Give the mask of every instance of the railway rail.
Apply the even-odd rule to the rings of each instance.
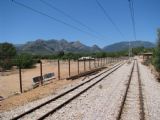
[[[131,71],[128,81],[127,86],[125,90],[124,96],[123,96],[118,115],[116,119],[119,120],[124,119],[122,118],[127,118],[126,115],[127,117],[128,108],[130,107],[127,107],[131,104],[135,106],[137,106],[139,107],[135,107],[138,112],[137,113],[138,119],[143,120],[145,120],[145,115],[144,108],[143,97],[142,84],[140,76],[139,67],[137,60],[134,60],[134,61]],[[134,86],[134,90],[136,86],[136,88],[138,92],[138,96],[136,96],[137,94],[135,95],[136,92],[133,92],[132,94],[133,88],[133,87]],[[133,82],[138,84],[133,85],[131,88],[131,82],[132,82],[135,81]],[[134,114],[132,111],[130,114]],[[138,100],[138,106],[137,103],[137,98]],[[135,74],[136,76],[136,77],[134,76]],[[131,109],[133,109],[132,106]],[[131,96],[128,95],[130,94]],[[136,104],[133,103],[135,102]],[[136,81],[138,82],[135,82]]]
[[[42,108],[48,105],[52,105],[53,103],[53,109],[49,110],[42,115],[38,118],[35,119],[41,120],[45,119],[47,117],[63,107],[64,106],[72,101],[85,92],[89,89],[96,85],[98,83],[111,74],[119,68],[125,63],[123,62],[124,63],[120,63],[105,71],[97,75],[82,83],[61,94],[51,99],[50,100],[43,103],[17,116],[12,118],[11,120],[24,119],[22,118],[28,117],[31,113],[32,115],[36,112],[40,110],[41,112],[41,109],[44,109]],[[62,98],[67,100],[64,101],[58,105],[56,104],[55,106],[54,102],[57,101],[61,101]],[[72,93],[75,92],[74,94]]]

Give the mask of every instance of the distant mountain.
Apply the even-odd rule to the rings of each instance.
[[[38,39],[38,40],[30,42],[27,42],[26,44],[19,46],[21,45],[15,46],[17,47],[17,51],[20,52],[25,52],[35,54],[52,54],[60,51],[69,52],[97,52],[101,51],[101,47],[100,49],[97,45],[95,45],[91,47],[85,45],[78,41],[73,42],[69,42],[63,39],[61,40],[57,40],[53,39],[46,41],[47,40]]]
[[[117,42],[119,43],[115,43],[104,47],[103,50],[104,51],[112,52],[117,51],[127,50],[129,47],[129,42]],[[155,44],[151,42],[145,41],[131,41],[130,44],[131,47],[134,48],[144,46],[142,47],[149,48],[154,48],[155,46]]]
[[[98,52],[102,51],[111,52],[118,51],[127,50],[129,45],[129,42],[121,42],[112,44],[107,46],[103,48],[101,48],[96,45],[90,46],[92,47],[83,44],[79,41],[69,42],[68,41],[63,39],[61,40],[57,40],[53,39],[49,40],[37,39],[39,40],[27,42],[26,44],[20,45],[15,45],[17,49],[17,51],[21,53],[21,52],[25,52],[33,54],[39,54],[46,55],[56,53],[60,51],[69,52]],[[155,47],[155,44],[152,43],[147,41],[132,41],[131,43],[131,47],[133,48],[143,46],[146,48],[151,48]]]

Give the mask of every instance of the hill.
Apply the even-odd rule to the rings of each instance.
[[[112,52],[126,50],[129,48],[129,42],[118,42],[120,43],[115,43],[104,47],[103,50],[104,51]],[[154,48],[155,46],[155,44],[151,42],[145,41],[131,41],[130,45],[132,48],[141,47],[142,46],[146,48]]]
[[[90,46],[92,47],[83,44],[80,42],[79,41],[69,42],[68,41],[63,39],[61,40],[57,40],[53,39],[49,40],[37,39],[39,40],[27,42],[26,44],[20,45],[16,45],[17,51],[21,53],[21,52],[25,52],[33,54],[40,54],[45,55],[52,54],[56,53],[60,51],[69,52],[88,52],[98,52],[102,51],[109,52],[113,52],[118,51],[127,50],[129,45],[129,42],[121,42],[112,44],[107,46],[103,48],[101,48],[96,45]],[[144,46],[146,48],[151,48],[155,47],[155,44],[152,43],[147,41],[133,41],[132,40],[131,45],[132,48]]]
[[[30,42],[27,42],[26,44],[19,46],[21,45],[17,46],[16,45],[18,52],[25,52],[35,54],[44,54],[42,55],[48,54],[52,54],[60,51],[69,52],[97,52],[101,51],[101,47],[100,49],[97,45],[95,45],[91,47],[85,45],[78,41],[73,42],[69,42],[63,39],[61,40],[56,40],[52,39],[47,41],[40,39],[38,39],[38,40]]]

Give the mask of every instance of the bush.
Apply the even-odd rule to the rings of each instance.
[[[153,62],[154,65],[157,71],[160,72],[160,48],[156,48],[154,55]]]
[[[18,67],[25,68],[32,68],[33,66],[36,62],[33,58],[33,56],[29,54],[26,53],[22,53],[22,54],[16,56],[15,63]]]
[[[16,49],[12,44],[8,43],[0,43],[0,67],[4,70],[12,69],[10,68],[13,66],[12,61],[13,57],[14,58],[16,54]]]
[[[153,56],[153,64],[158,72],[160,72],[160,29],[158,29],[157,32],[157,47],[155,49]]]
[[[3,68],[1,69],[5,71],[6,70],[10,70],[12,68],[13,64],[11,59],[1,59],[0,62],[0,68]]]

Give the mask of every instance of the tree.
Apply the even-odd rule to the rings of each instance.
[[[0,43],[0,66],[3,70],[10,69],[12,66],[12,59],[15,57],[16,53],[16,48],[10,43]]]
[[[25,68],[29,68],[33,67],[34,63],[35,65],[35,60],[34,60],[32,55],[26,53],[22,53],[22,54],[16,56],[15,63],[18,67]]]
[[[133,48],[132,49],[133,55],[138,55],[139,53],[143,53],[145,50],[144,46],[139,47]]]
[[[157,71],[160,72],[160,29],[158,29],[157,32],[157,46],[155,50],[153,59],[153,63]]]

